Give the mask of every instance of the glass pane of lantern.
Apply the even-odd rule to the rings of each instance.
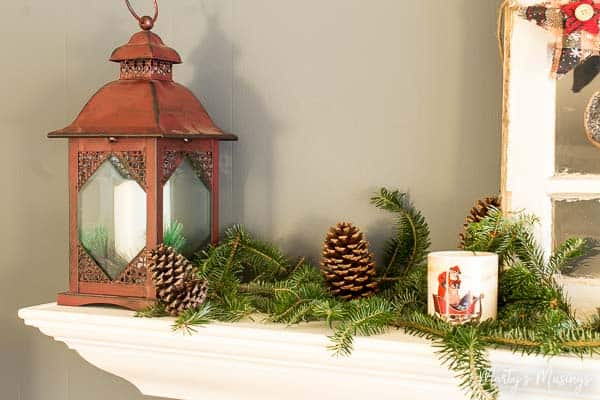
[[[600,89],[600,74],[591,83],[578,93],[572,92],[573,78],[573,71],[564,78],[557,80],[556,137],[555,164],[556,173],[575,173],[600,174],[600,149],[592,144],[587,137],[584,126],[584,115],[587,104],[593,93]]]
[[[600,200],[597,199],[593,200],[586,200],[570,201],[564,200],[558,201],[554,201],[554,230],[553,234],[555,247],[565,240],[572,237],[579,237],[590,238],[594,240],[600,240]],[[573,269],[566,275],[581,277],[589,277],[600,278],[600,254],[581,260],[577,261],[573,264]]]
[[[124,171],[115,157],[104,162],[82,188],[79,193],[78,225],[80,243],[112,280],[116,279],[125,268],[139,253],[146,245],[146,195],[141,186]]]
[[[189,257],[210,242],[211,232],[211,194],[209,189],[199,176],[201,172],[196,170],[190,160],[186,157],[168,180],[163,189],[163,205],[164,239],[165,243],[179,249],[182,254]]]

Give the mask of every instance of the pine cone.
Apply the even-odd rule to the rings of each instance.
[[[369,246],[359,229],[350,223],[342,222],[331,228],[327,235],[323,246],[321,270],[333,294],[346,300],[368,297],[374,294],[377,289],[377,283],[374,279],[376,272],[373,256],[369,251]]]
[[[479,222],[489,215],[492,207],[500,209],[501,205],[501,200],[499,196],[493,197],[487,197],[484,199],[478,200],[474,207],[470,209],[470,214],[466,217],[464,225],[465,230],[472,223]],[[460,245],[459,243],[460,248],[464,248],[465,241],[466,237],[464,232],[459,235]]]
[[[194,276],[192,264],[187,259],[172,248],[162,244],[150,252],[148,268],[152,275],[153,282],[155,286],[157,299],[164,303],[166,312],[173,316],[180,314],[184,310],[195,308],[201,305],[205,300],[207,292],[207,285],[206,281],[199,279]]]

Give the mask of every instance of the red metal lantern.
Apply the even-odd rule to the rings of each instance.
[[[127,5],[142,29],[111,54],[110,61],[120,63],[120,79],[106,84],[90,99],[73,123],[65,128],[48,134],[49,138],[69,138],[70,236],[70,291],[58,294],[58,305],[112,304],[134,309],[144,308],[155,300],[155,291],[146,268],[146,251],[162,242],[164,234],[174,237],[184,254],[191,254],[210,242],[218,241],[219,140],[237,140],[235,135],[225,133],[216,126],[202,105],[189,89],[172,81],[172,65],[182,63],[178,52],[164,45],[160,37],[150,31],[158,15],[158,6],[154,0],[155,15],[139,17],[126,0]]]

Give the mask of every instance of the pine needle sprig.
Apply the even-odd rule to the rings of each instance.
[[[383,266],[380,270],[380,278],[385,279],[391,277],[397,277],[414,267],[423,264],[430,246],[429,229],[424,217],[412,204],[408,199],[408,194],[397,191],[391,191],[382,187],[379,192],[371,198],[371,203],[379,208],[396,214],[396,220],[394,236],[385,245]]]
[[[498,398],[498,389],[494,382],[491,370],[491,365],[486,353],[485,346],[485,342],[481,340],[480,333],[476,326],[468,325],[463,326],[456,326],[442,338],[435,341],[434,346],[439,348],[438,353],[440,360],[450,368],[456,375],[460,382],[459,387],[466,391],[471,399],[480,400],[494,400]]]
[[[393,304],[385,299],[377,297],[367,298],[369,299],[356,300],[349,303],[346,320],[339,325],[335,330],[332,336],[328,336],[333,343],[328,347],[336,356],[350,355],[353,349],[354,339],[355,335],[369,336],[381,334],[387,331],[396,317]]]
[[[570,262],[585,255],[588,249],[588,240],[581,238],[569,238],[559,246],[555,250],[548,263],[549,268],[551,273],[555,273],[564,272],[573,268]]]
[[[296,268],[288,278],[286,281],[293,285],[298,286],[311,283],[318,284],[325,286],[325,281],[323,276],[317,267],[313,265],[307,263],[303,263],[301,267]]]
[[[165,311],[165,306],[162,302],[158,301],[153,304],[143,309],[136,312],[134,317],[143,318],[150,318],[165,317],[170,315]]]
[[[257,311],[257,309],[253,303],[253,298],[240,293],[234,292],[224,296],[218,301],[213,301],[213,310],[210,316],[215,320],[226,322],[236,322],[246,318],[251,318],[251,315]]]
[[[426,312],[427,306],[427,267],[424,265],[414,268],[403,276],[401,280],[397,281],[394,285],[381,294],[382,297],[387,298],[395,302],[399,301],[403,302],[403,307],[410,306],[413,310],[417,310],[422,312]]]
[[[452,327],[449,323],[437,317],[418,311],[410,311],[402,314],[393,324],[395,327],[404,329],[404,331],[414,336],[424,338],[431,340],[437,340],[447,335],[451,331]]]
[[[334,323],[338,321],[345,321],[348,317],[348,310],[345,304],[335,299],[329,299],[329,300],[316,303],[313,308],[315,317],[325,320],[329,328],[331,329],[334,327]]]
[[[222,303],[226,297],[236,296],[241,282],[239,277],[243,271],[243,267],[239,261],[239,242],[234,240],[229,243],[225,243],[218,246],[211,246],[199,254],[198,266],[196,272],[198,278],[205,279],[208,283],[208,298],[215,301],[215,303]]]
[[[597,308],[595,314],[591,316],[591,317],[587,323],[585,324],[586,328],[587,328],[593,331],[598,332],[600,333],[600,308]]]
[[[206,302],[198,308],[183,311],[175,320],[172,326],[172,331],[181,331],[185,334],[190,335],[197,332],[198,327],[209,324],[214,319],[210,316],[213,310],[210,302]]]
[[[301,322],[306,322],[317,319],[315,309],[322,307],[321,303],[325,300],[330,298],[330,294],[322,284],[308,283],[298,287],[288,288],[287,290],[275,291],[273,305],[273,311],[270,320],[274,322],[293,324]]]
[[[183,233],[183,224],[177,221],[173,221],[173,222],[165,227],[163,234],[163,242],[166,246],[174,248],[176,251],[181,252],[188,242]]]
[[[278,248],[266,242],[261,241],[253,237],[241,225],[235,225],[227,230],[226,235],[229,241],[237,241],[239,244],[240,256],[243,260],[244,266],[253,272],[252,279],[268,279],[283,278],[287,276],[291,269],[290,261]]]
[[[499,284],[500,301],[502,305],[513,304],[531,304],[536,305],[543,303],[550,307],[552,302],[558,302],[562,295],[562,293],[554,283],[541,285],[539,277],[521,262],[515,262],[512,266],[505,271]],[[555,308],[558,304],[553,305]]]
[[[538,221],[536,217],[520,213],[513,213],[506,217],[500,209],[491,206],[486,216],[481,221],[472,223],[466,227],[464,239],[464,249],[469,251],[482,252],[492,252],[498,254],[501,266],[515,257],[516,249],[519,243],[518,238],[522,238],[527,235],[530,240],[531,236],[527,234]],[[526,254],[522,250],[521,254]]]
[[[514,247],[514,256],[540,279],[541,279],[547,282],[552,278],[552,273],[548,267],[544,259],[544,254],[542,249],[535,239],[532,231],[532,227],[523,227],[523,229],[519,229],[514,232],[515,242]]]

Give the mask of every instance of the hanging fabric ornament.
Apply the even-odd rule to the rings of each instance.
[[[591,56],[580,65],[576,67],[574,73],[572,90],[574,93],[578,93],[594,80],[596,76],[600,73],[600,56]]]
[[[554,52],[552,70],[553,77],[560,78],[583,63],[589,58],[600,53],[600,30],[599,26],[600,14],[600,0],[579,0],[575,1],[553,0],[537,5],[519,8],[519,15],[530,21],[534,21],[540,26],[551,32],[555,35]]]
[[[600,92],[596,92],[591,98],[586,108],[584,118],[584,122],[586,134],[590,142],[592,142],[595,146],[600,147]]]

